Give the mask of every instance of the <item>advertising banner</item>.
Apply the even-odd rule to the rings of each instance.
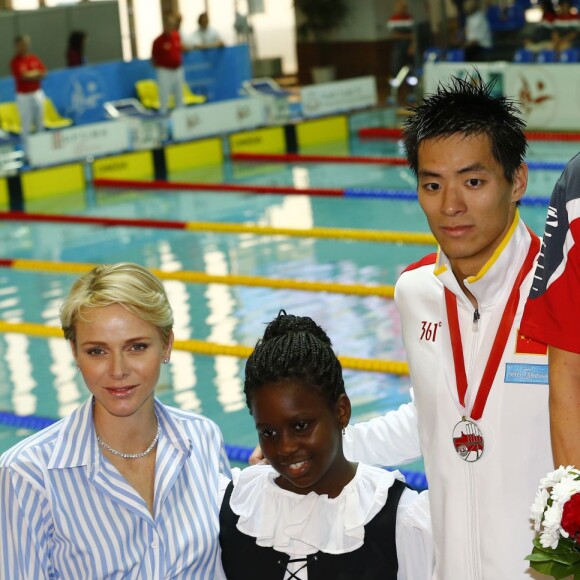
[[[116,153],[128,150],[130,145],[128,128],[125,123],[118,121],[112,121],[94,124],[90,124],[53,131],[46,131],[29,136],[27,143],[27,151],[30,165],[36,167],[56,164]]]
[[[476,67],[484,82],[495,81],[494,92],[515,100],[523,115],[528,130],[547,130],[580,131],[580,64],[567,63],[521,64],[502,62],[489,63],[425,63],[425,94],[435,92],[439,83],[446,84],[452,75],[463,78],[468,74],[473,73]]]
[[[308,86],[301,89],[302,112],[304,117],[313,117],[351,110],[372,107],[377,105],[378,100],[375,76],[357,78]]]
[[[171,114],[172,138],[177,141],[181,141],[255,128],[264,125],[266,121],[266,109],[263,100],[259,98],[243,98],[175,110]]]

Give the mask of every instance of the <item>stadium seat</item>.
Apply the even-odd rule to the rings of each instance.
[[[142,79],[135,84],[137,95],[140,101],[146,108],[150,109],[159,110],[160,108],[159,90],[157,81],[154,79]],[[200,104],[206,101],[206,97],[192,92],[186,82],[183,86],[183,101],[185,106],[197,104]],[[174,98],[171,95],[168,104],[170,109],[175,106]]]
[[[44,105],[44,124],[46,129],[60,129],[68,127],[73,124],[73,119],[61,116],[51,99],[45,96]]]
[[[451,62],[464,62],[465,60],[465,53],[463,49],[451,49],[446,52],[446,61]]]
[[[534,52],[528,49],[523,48],[516,50],[513,60],[515,63],[526,64],[535,62],[535,57]]]
[[[207,98],[202,95],[193,93],[187,83],[183,83],[183,101],[186,106],[190,105],[201,104],[206,102]]]
[[[441,62],[444,58],[445,53],[442,49],[438,48],[429,48],[423,53],[423,58],[424,62]]]
[[[563,63],[576,63],[580,62],[580,49],[574,48],[571,48],[560,51],[559,61]]]
[[[552,63],[557,61],[557,51],[552,49],[545,49],[539,51],[537,55],[537,59],[536,59],[538,63]]]
[[[8,133],[17,134],[21,134],[21,126],[19,113],[16,102],[2,102],[0,105],[0,129]]]

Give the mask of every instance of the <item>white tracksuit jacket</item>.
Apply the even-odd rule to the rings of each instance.
[[[403,273],[396,285],[395,298],[401,317],[403,337],[414,389],[414,401],[381,417],[348,428],[343,442],[348,458],[375,464],[398,465],[423,455],[429,491],[435,548],[435,577],[439,580],[510,580],[539,577],[530,571],[524,557],[531,552],[534,533],[528,514],[540,480],[552,467],[548,409],[547,356],[543,354],[519,354],[516,350],[517,331],[535,268],[535,263],[521,286],[520,299],[512,330],[481,419],[477,422],[483,434],[485,447],[482,457],[477,462],[467,463],[457,455],[452,442],[453,429],[463,414],[458,399],[444,296],[444,284],[457,296],[458,312],[468,384],[466,404],[469,408],[479,384],[508,297],[530,245],[530,235],[518,214],[503,243],[477,276],[464,282],[478,302],[479,320],[474,322],[474,308],[452,274],[448,259],[441,251],[436,259],[424,261]]]

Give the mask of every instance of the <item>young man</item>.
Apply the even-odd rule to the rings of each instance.
[[[174,96],[176,107],[183,107],[183,93],[184,73],[182,65],[182,46],[179,28],[181,17],[169,11],[163,18],[163,33],[154,40],[152,48],[152,60],[156,71],[159,88],[160,112],[164,116],[168,113],[170,95]]]
[[[347,428],[344,452],[352,459],[382,465],[401,464],[423,455],[429,487],[435,549],[435,576],[440,580],[513,580],[533,577],[524,558],[531,551],[534,534],[528,515],[539,481],[552,466],[549,429],[546,347],[520,338],[518,329],[541,241],[520,220],[517,204],[526,191],[528,170],[524,160],[527,145],[517,109],[508,99],[491,97],[491,86],[482,85],[477,78],[462,80],[454,78],[450,85],[427,97],[407,120],[404,141],[408,162],[418,179],[418,199],[439,245],[438,251],[406,269],[396,284],[395,298],[401,317],[403,338],[414,388],[414,401],[385,416]]]
[[[578,338],[578,327],[580,323],[580,303],[578,296],[580,285],[580,155],[576,155],[569,163],[554,188],[548,210],[542,248],[534,280],[522,322],[522,332],[549,345],[550,410],[552,445],[555,465],[580,465],[580,342]]]
[[[11,61],[11,71],[16,83],[16,92],[17,104],[20,116],[21,130],[21,135],[24,140],[31,132],[34,125],[36,131],[42,131],[44,127],[43,119],[44,113],[44,93],[41,88],[41,82],[46,73],[45,66],[37,56],[29,52],[30,37],[23,35],[15,38],[15,55]]]

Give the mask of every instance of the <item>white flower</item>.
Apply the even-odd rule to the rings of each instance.
[[[553,549],[557,548],[560,536],[561,528],[560,524],[561,522],[563,507],[559,502],[554,502],[551,506],[546,509],[543,522],[543,531],[540,537],[541,545],[546,548],[550,547]]]
[[[540,536],[540,544],[545,548],[549,548],[556,549],[558,545],[559,539],[559,534],[558,530],[552,529],[545,529]]]
[[[572,466],[565,467],[561,466],[554,471],[548,473],[545,477],[540,480],[540,488],[544,488],[544,489],[553,487],[555,484],[559,483],[562,479],[568,475],[569,470],[571,470]]]
[[[531,518],[534,522],[534,527],[537,533],[540,531],[543,514],[546,507],[549,494],[547,490],[541,488],[537,490],[534,504],[530,507]]]
[[[580,492],[580,480],[576,480],[569,477],[564,477],[559,483],[555,484],[550,495],[552,499],[561,503],[565,503],[576,493]]]

